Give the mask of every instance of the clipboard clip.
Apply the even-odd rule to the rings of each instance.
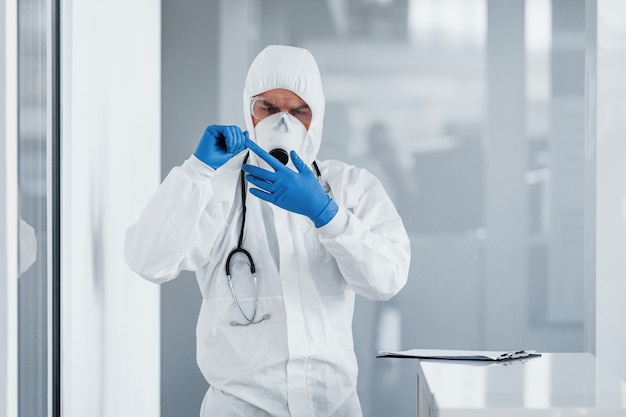
[[[530,356],[534,354],[536,352],[532,350],[528,351],[524,350],[518,350],[520,351],[505,352],[498,356],[497,360],[505,360],[512,359],[525,358]]]

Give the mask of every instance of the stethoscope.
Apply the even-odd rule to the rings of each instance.
[[[246,201],[247,190],[244,171],[241,169],[240,176],[242,208],[242,218],[237,247],[230,252],[227,258],[225,268],[230,290],[234,301],[245,320],[243,323],[233,320],[230,323],[231,326],[247,326],[251,324],[257,324],[263,321],[270,319],[270,314],[264,314],[260,319],[256,320],[258,301],[258,297],[259,291],[255,265],[251,254],[242,246],[245,227],[246,215],[247,208]],[[250,317],[245,313],[238,300],[231,276],[231,261],[234,255],[240,253],[248,259],[254,287],[255,295],[253,307],[252,316]],[[315,161],[312,164],[315,170],[317,177],[320,178],[321,173]],[[247,162],[249,155],[248,153],[244,158],[243,165]],[[270,154],[275,151],[274,149]],[[287,163],[280,160],[285,164]]]

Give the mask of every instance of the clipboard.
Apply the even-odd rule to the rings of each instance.
[[[502,351],[455,350],[412,349],[403,351],[381,351],[375,356],[378,358],[411,358],[433,360],[452,360],[496,362],[535,357],[539,357],[542,355],[534,350]]]

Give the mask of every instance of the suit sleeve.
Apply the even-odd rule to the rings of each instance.
[[[410,264],[410,241],[400,216],[379,180],[367,171],[353,167],[343,176],[340,187],[331,185],[333,196],[339,207],[339,212],[329,223],[319,229],[321,242],[335,259],[342,274],[350,287],[357,293],[369,299],[378,300],[386,300],[398,293],[406,283]],[[340,188],[339,192],[335,192],[335,188]]]
[[[192,156],[182,166],[173,168],[143,210],[138,220],[127,229],[124,250],[125,260],[132,270],[141,276],[156,283],[161,283],[177,277],[182,270],[195,270],[207,263],[212,248],[225,220],[224,213],[219,204],[214,204],[214,195],[219,177],[213,169]]]

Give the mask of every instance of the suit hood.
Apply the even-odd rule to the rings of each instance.
[[[261,51],[253,61],[247,73],[243,96],[243,106],[246,125],[250,138],[256,142],[255,132],[252,122],[250,103],[252,97],[273,89],[284,89],[292,91],[308,104],[312,112],[312,118],[302,150],[301,158],[309,165],[314,161],[320,149],[325,105],[325,101],[319,68],[313,56],[308,50],[296,47],[279,45],[270,45]]]

